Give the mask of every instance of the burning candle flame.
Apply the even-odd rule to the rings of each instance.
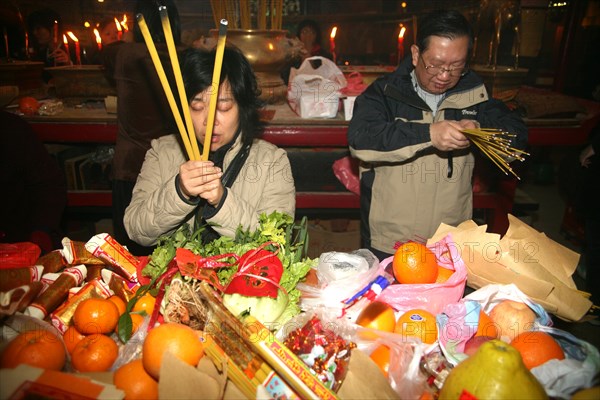
[[[123,14],[123,18],[120,22],[121,25],[126,32],[128,31],[128,27],[127,22],[128,21],[127,16],[126,14]]]
[[[96,42],[99,46],[102,42],[101,37],[99,32],[98,29],[95,28],[93,31],[95,36]]]
[[[119,32],[122,32],[122,28],[120,23],[116,17],[114,17],[114,20],[117,28]]]
[[[403,38],[406,31],[406,27],[403,26],[402,25],[399,33],[398,38],[401,39]]]
[[[79,41],[77,37],[72,33],[74,32],[68,31],[67,34],[71,40],[72,40],[77,43]]]
[[[331,31],[330,37],[331,39],[335,39],[335,38],[337,31],[337,26],[334,26]]]
[[[68,41],[66,36],[67,35],[63,34],[63,43],[66,45],[68,45]]]

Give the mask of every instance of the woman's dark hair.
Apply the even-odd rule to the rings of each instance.
[[[469,23],[461,12],[454,10],[436,10],[426,15],[423,19],[419,21],[417,33],[416,43],[422,53],[428,48],[429,42],[431,36],[437,36],[447,38],[453,40],[459,37],[467,36],[469,40],[468,43],[468,54],[470,54],[473,46],[473,32]]]
[[[43,27],[52,32],[55,20],[60,26],[61,22],[61,19],[58,13],[53,10],[47,8],[47,9],[38,10],[33,12],[28,16],[27,21],[29,31],[33,31],[37,27]]]
[[[237,49],[232,47],[226,47],[224,51],[220,79],[221,85],[226,79],[229,83],[233,96],[239,107],[240,128],[242,133],[242,142],[249,143],[261,132],[263,125],[260,120],[259,110],[263,106],[263,102],[258,97],[260,93],[254,72],[246,57]],[[181,58],[181,67],[187,98],[190,103],[194,96],[211,86],[216,53],[216,50],[208,51],[191,48],[184,51]]]
[[[300,34],[303,28],[308,27],[312,29],[315,33],[315,43],[321,45],[321,30],[319,25],[316,21],[308,19],[305,19],[300,22],[297,27],[297,30],[296,34],[298,38],[300,38]]]
[[[135,15],[136,21],[133,28],[134,40],[140,43],[144,42],[143,36],[137,23],[137,15],[142,14],[152,37],[154,43],[166,43],[162,25],[161,17],[159,11],[159,6],[166,6],[170,24],[174,41],[177,46],[181,43],[181,28],[180,17],[176,6],[173,0],[138,0],[135,9]]]

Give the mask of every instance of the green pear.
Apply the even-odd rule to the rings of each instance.
[[[534,375],[524,365],[519,352],[508,344],[500,340],[495,339],[482,344],[475,353],[452,369],[445,380],[438,399],[456,399],[465,398],[506,400],[523,399],[549,399],[543,387]]]

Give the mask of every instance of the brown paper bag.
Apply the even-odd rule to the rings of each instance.
[[[457,227],[441,224],[437,231],[427,244],[433,243],[449,233],[459,247],[463,260],[467,266],[467,286],[477,289],[488,284],[508,284],[513,283],[525,294],[549,312],[565,320],[576,321],[582,318],[590,308],[592,304],[582,292],[578,291],[572,277],[579,259],[578,254],[557,243],[513,216],[509,215],[509,227],[504,237],[486,232],[486,226],[478,226],[474,221],[466,221]]]

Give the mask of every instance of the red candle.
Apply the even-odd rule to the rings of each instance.
[[[94,32],[95,37],[97,45],[99,52],[102,48],[102,43],[100,35],[98,29],[95,28],[93,32]]]
[[[70,30],[67,34],[75,43],[76,61],[76,65],[81,65],[80,48],[80,44],[78,39]]]
[[[65,34],[63,34],[63,42],[65,46],[65,50],[68,57],[70,60],[70,52],[67,38]]]
[[[336,62],[335,43],[335,38],[337,31],[337,26],[334,26],[331,31],[330,36],[330,52],[332,53],[333,61]]]
[[[401,25],[400,31],[398,37],[398,47],[397,45],[398,51],[398,65],[404,56],[404,35],[406,31],[405,27]]]
[[[118,40],[122,40],[122,29],[121,25],[116,17],[114,17],[114,19],[118,32]]]

